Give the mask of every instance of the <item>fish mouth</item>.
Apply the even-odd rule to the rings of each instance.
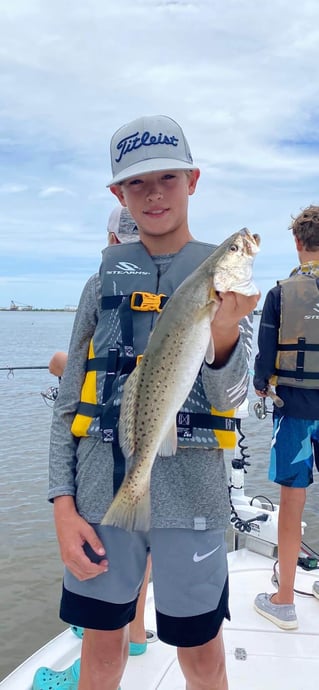
[[[258,247],[260,246],[260,243],[261,239],[259,234],[255,233],[252,236],[254,239]]]
[[[260,243],[261,239],[258,233],[252,234],[246,227],[241,229],[239,233],[243,236],[243,240],[245,251],[248,255],[252,255],[256,254],[259,250]]]

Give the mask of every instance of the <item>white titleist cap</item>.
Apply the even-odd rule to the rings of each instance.
[[[121,127],[112,137],[110,146],[111,162],[113,177],[107,186],[118,183],[137,175],[164,170],[183,169],[193,169],[197,167],[193,162],[189,146],[182,129],[176,121],[165,115],[141,117]]]

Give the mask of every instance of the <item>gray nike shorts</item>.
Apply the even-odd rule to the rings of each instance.
[[[128,532],[115,527],[93,525],[105,547],[109,564],[108,572],[86,581],[78,581],[66,568],[65,572],[60,612],[62,619],[70,624],[98,630],[113,630],[122,627],[134,619],[139,590],[143,581],[147,555],[150,548],[152,560],[152,574],[157,622],[157,632],[160,639],[170,644],[185,647],[203,644],[216,636],[225,617],[229,619],[227,551],[224,531],[180,529],[152,529],[148,532]],[[93,562],[101,559],[85,544],[84,549]]]

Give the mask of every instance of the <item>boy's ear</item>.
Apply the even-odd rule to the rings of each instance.
[[[198,180],[200,176],[200,171],[199,169],[195,169],[191,171],[190,172],[189,176],[188,191],[189,195],[191,195],[195,192]]]
[[[110,188],[111,192],[116,196],[122,206],[126,207],[126,205],[123,194],[121,185],[111,185]]]
[[[297,251],[302,251],[303,249],[303,244],[301,240],[296,236],[294,237]]]

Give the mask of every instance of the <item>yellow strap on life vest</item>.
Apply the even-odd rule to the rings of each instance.
[[[231,450],[235,448],[237,440],[236,433],[235,431],[221,430],[217,430],[213,429],[216,438],[218,442],[220,448],[226,450]],[[235,417],[235,408],[225,411],[221,412],[217,410],[213,407],[211,407],[211,414],[214,415],[224,417]]]
[[[81,402],[97,404],[97,395],[96,391],[97,387],[97,383],[96,379],[97,373],[96,371],[87,371],[81,392]],[[88,430],[93,418],[77,413],[71,426],[71,431],[75,437],[79,437],[88,436]],[[88,359],[92,359],[95,357],[93,339],[90,340]]]

